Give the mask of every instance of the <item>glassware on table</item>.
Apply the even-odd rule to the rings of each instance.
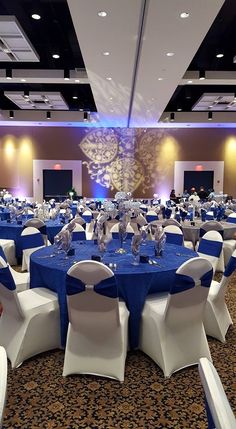
[[[139,255],[140,251],[140,246],[142,238],[138,235],[134,235],[132,238],[131,245],[131,251],[134,258],[132,264],[133,265],[139,265],[139,261],[140,257]]]
[[[148,237],[147,228],[145,227],[141,227],[140,229],[141,233],[141,237],[142,241],[141,240],[141,245],[144,245],[142,246],[146,245],[147,235]]]

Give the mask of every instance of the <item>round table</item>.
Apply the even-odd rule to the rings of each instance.
[[[131,251],[131,244],[129,240],[123,246],[127,250],[127,254],[119,254],[114,252],[119,246],[119,240],[112,240],[109,244],[103,258],[103,263],[108,264],[117,264],[114,273],[118,289],[119,297],[124,300],[130,313],[129,322],[129,336],[130,348],[137,348],[139,344],[139,328],[143,306],[147,295],[151,293],[169,291],[174,283],[176,269],[184,262],[190,258],[197,256],[196,252],[181,246],[166,244],[162,258],[155,258],[154,253],[154,241],[149,241],[145,246],[141,246],[141,255],[147,255],[157,264],[141,263],[137,266],[132,265],[133,257]],[[90,260],[93,255],[99,255],[97,247],[93,241],[83,241],[79,242],[73,242],[72,246],[76,253],[66,259],[64,254],[54,254],[54,246],[43,248],[35,252],[31,255],[30,268],[30,288],[45,287],[57,292],[60,309],[62,345],[65,345],[68,321],[65,280],[68,269],[76,262],[83,260]]]

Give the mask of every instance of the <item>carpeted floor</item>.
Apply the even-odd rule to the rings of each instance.
[[[9,365],[8,388],[8,396],[4,419],[4,428],[39,429],[75,429],[79,428],[90,429],[149,429],[154,428],[203,429],[207,428],[202,389],[198,373],[197,366],[187,368],[174,374],[168,379],[164,379],[162,372],[154,362],[140,351],[130,352],[127,357],[125,379],[123,384],[113,380],[92,376],[83,376],[75,375],[62,378],[63,358],[63,351],[52,351],[37,356],[25,362],[18,369],[12,370]],[[227,336],[227,341],[225,345],[214,339],[208,339],[214,364],[221,378],[227,395],[233,409],[236,414],[236,329],[233,325],[229,330]],[[227,302],[232,318],[236,324],[236,275],[233,276],[227,295]]]

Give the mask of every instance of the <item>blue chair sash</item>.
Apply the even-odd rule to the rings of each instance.
[[[22,250],[38,247],[43,246],[44,244],[43,238],[40,232],[39,233],[30,235],[21,236],[21,246]]]
[[[204,237],[203,237],[200,242],[198,250],[199,254],[200,253],[206,254],[215,257],[219,257],[222,249],[223,244],[224,243],[215,241],[204,239]]]
[[[76,232],[72,232],[72,241],[85,240],[86,240],[86,238],[85,231],[74,231]]]
[[[214,212],[207,212],[206,215],[206,220],[214,220]]]
[[[46,225],[44,225],[39,228],[37,229],[39,230],[41,234],[46,235],[47,235],[47,232]]]
[[[174,285],[170,291],[170,294],[174,294],[186,291],[187,290],[194,288],[196,284],[192,277],[185,275],[176,273],[175,276],[175,281]],[[208,287],[210,287],[213,275],[213,269],[211,269],[200,278],[200,285],[198,286],[210,288]]]
[[[0,269],[0,283],[4,284],[3,285],[3,286],[12,291],[16,289],[16,286],[13,278],[8,266],[7,267],[1,268]]]
[[[183,235],[181,234],[171,233],[169,232],[165,232],[166,236],[166,242],[170,244],[181,245],[183,244]]]
[[[92,219],[92,215],[83,215],[82,213],[82,217],[86,223],[90,223]]]
[[[226,267],[224,274],[225,277],[229,277],[236,269],[236,257],[231,256],[231,257]]]
[[[148,223],[155,221],[159,219],[157,215],[146,215],[146,219]]]
[[[112,232],[112,238],[115,239],[120,239],[120,235],[119,232]],[[134,234],[135,233],[130,232],[126,235],[125,239],[132,239],[132,238]]]
[[[0,247],[0,257],[2,257],[5,261],[6,263],[7,261],[7,260],[4,252],[1,246]]]
[[[112,298],[117,298],[118,296],[118,291],[116,283],[114,276],[111,277],[106,279],[94,285],[94,291],[99,294],[105,296]],[[66,289],[67,295],[72,295],[83,292],[86,290],[86,284],[84,283],[80,280],[67,274],[66,277]]]
[[[232,223],[236,223],[236,217],[228,217],[227,220],[227,222]]]

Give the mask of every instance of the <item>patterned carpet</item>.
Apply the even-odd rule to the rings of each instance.
[[[75,375],[62,378],[63,358],[63,351],[52,351],[40,355],[26,361],[17,369],[11,370],[9,365],[8,390],[8,396],[4,419],[4,428],[39,429],[75,429],[79,428],[90,429],[150,429],[154,428],[203,429],[207,428],[202,389],[198,373],[197,366],[187,368],[172,375],[170,379],[164,379],[162,371],[152,360],[140,351],[128,353],[126,367],[125,380],[123,384],[113,380],[92,376],[79,376]],[[219,373],[232,408],[236,414],[236,329],[234,325],[228,330],[227,341],[225,345],[214,339],[208,339],[214,364]],[[235,324],[236,322],[236,274],[231,281],[227,297],[228,307]]]

